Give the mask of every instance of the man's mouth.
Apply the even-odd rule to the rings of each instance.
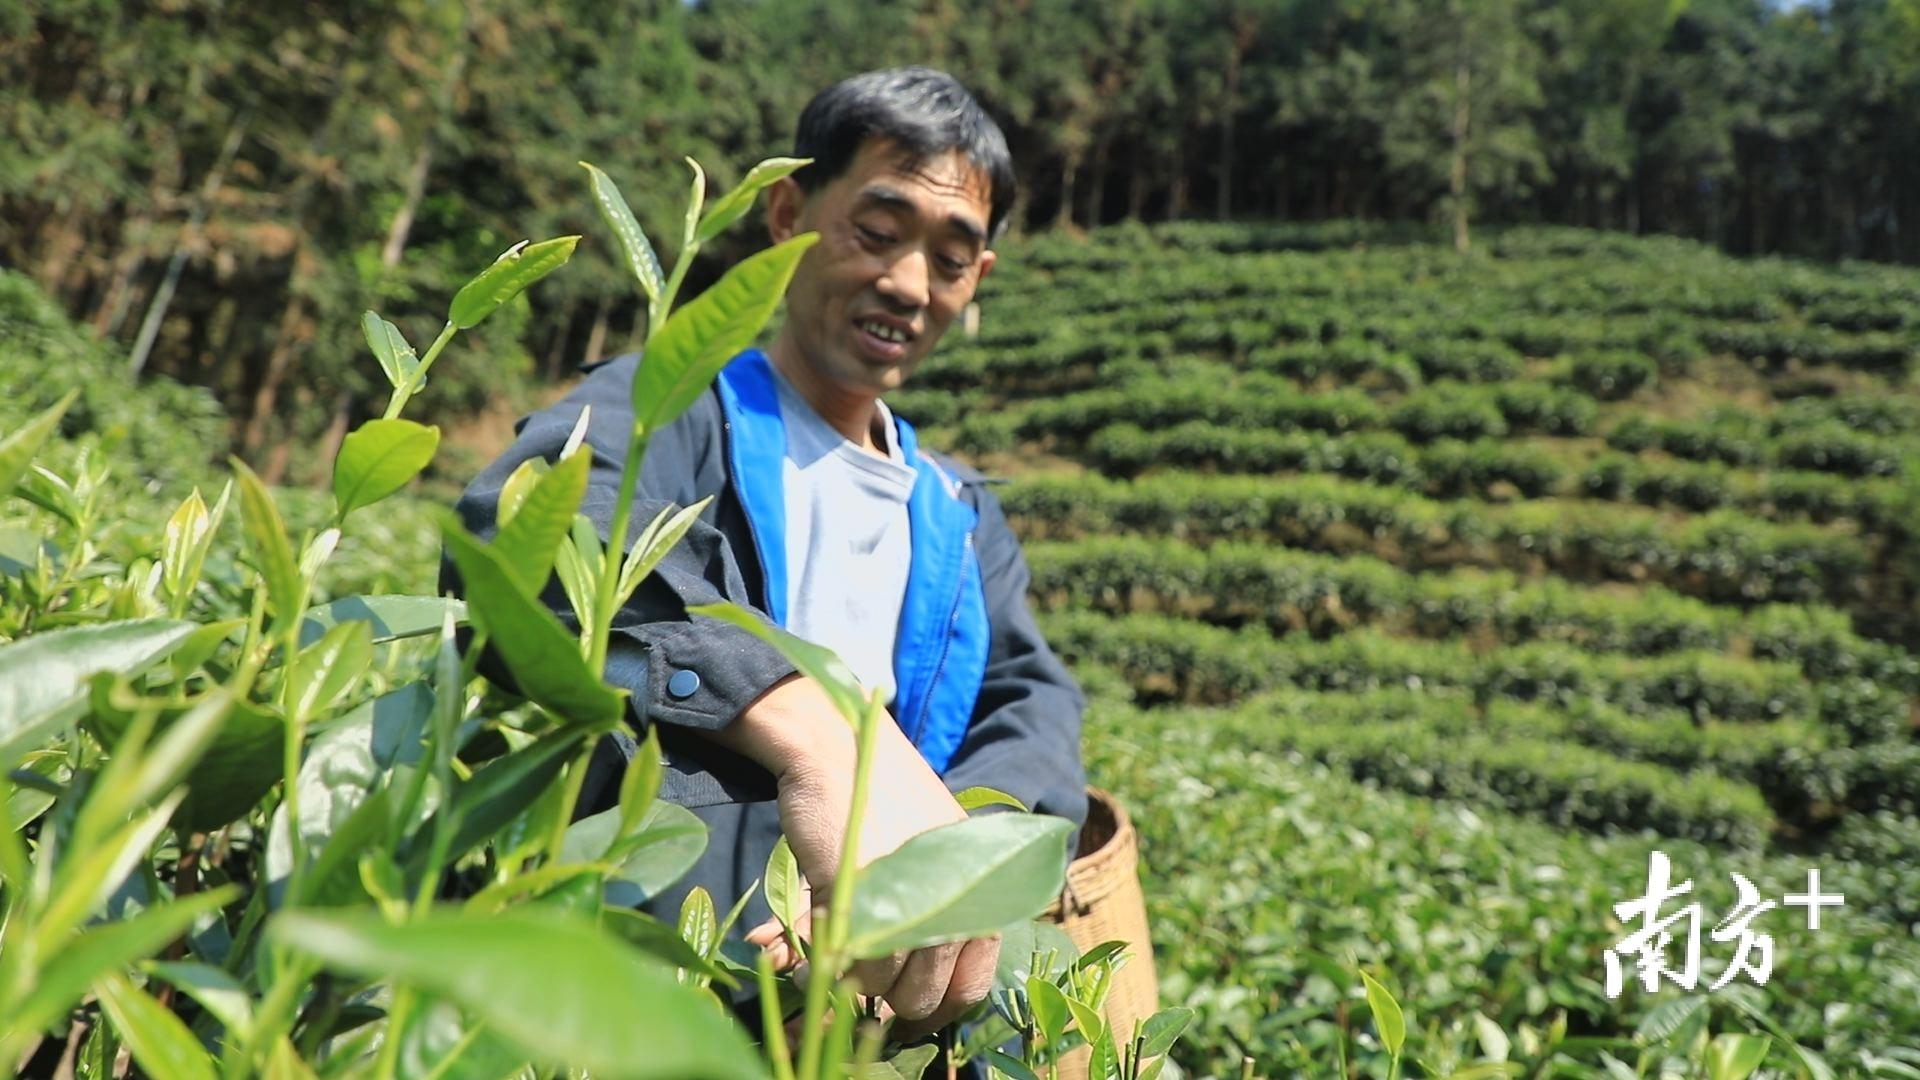
[[[907,330],[876,319],[862,319],[856,321],[856,327],[865,333],[884,342],[904,344],[912,340],[914,335]]]

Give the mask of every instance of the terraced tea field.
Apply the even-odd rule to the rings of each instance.
[[[1685,242],[1552,230],[1509,230],[1470,258],[1410,238],[1346,229],[1190,225],[1038,239],[1009,247],[986,287],[980,336],[948,344],[891,404],[992,474],[1026,547],[1045,628],[1095,692],[1086,745],[1092,779],[1121,792],[1141,823],[1166,998],[1201,1011],[1185,1065],[1226,1075],[1250,1052],[1268,1075],[1325,1071],[1341,1043],[1362,1069],[1384,1065],[1363,1011],[1346,1003],[1352,959],[1385,974],[1411,1015],[1409,1052],[1442,1071],[1488,1052],[1478,1015],[1539,1040],[1564,1016],[1569,1057],[1587,1064],[1681,992],[1604,994],[1602,952],[1624,933],[1610,905],[1642,895],[1651,849],[1667,851],[1714,921],[1731,910],[1736,870],[1777,901],[1816,865],[1847,905],[1809,932],[1802,910],[1776,909],[1753,924],[1777,942],[1771,981],[1713,995],[1714,1027],[1756,1028],[1755,1011],[1847,1073],[1919,1076],[1920,1056],[1890,1060],[1920,1035],[1920,743],[1915,740],[1916,453],[1920,445],[1920,272],[1729,259]],[[1733,948],[1707,939],[1705,972],[1717,977]]]

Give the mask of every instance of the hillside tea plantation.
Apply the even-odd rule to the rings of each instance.
[[[1008,251],[984,290],[979,337],[949,343],[891,404],[1007,483],[998,491],[1023,537],[1046,630],[1095,691],[1086,746],[1092,778],[1119,791],[1139,821],[1166,1000],[1198,1010],[1185,1063],[1200,1073],[1230,1075],[1248,1054],[1268,1073],[1325,1072],[1330,1054],[1381,1057],[1348,963],[1386,974],[1409,1014],[1408,1050],[1440,1073],[1562,1036],[1571,1059],[1632,1058],[1630,1038],[1689,1019],[1794,1037],[1842,1073],[1920,1076],[1920,743],[1915,740],[1916,453],[1920,445],[1920,272],[1886,267],[1735,260],[1683,241],[1557,230],[1508,230],[1465,259],[1415,236],[1362,229],[1193,224],[1036,239]],[[1666,851],[1713,923],[1734,907],[1733,871],[1777,901],[1816,868],[1847,904],[1809,932],[1801,909],[1777,909],[1753,924],[1776,939],[1772,979],[1717,991],[1604,994],[1602,952],[1625,933],[1611,906],[1642,895],[1654,848]],[[1704,971],[1717,978],[1734,947],[1705,940]],[[1780,1076],[1819,1068],[1776,1053]]]
[[[1407,229],[1182,224],[1010,242],[983,293],[980,335],[954,334],[890,405],[991,476],[1024,544],[1043,627],[1089,691],[1085,752],[1091,782],[1118,793],[1139,829],[1163,1005],[1193,1021],[1145,1044],[1191,1076],[1920,1076],[1920,657],[1908,649],[1920,627],[1920,271],[1731,259],[1689,242],[1562,230],[1492,230],[1468,257]],[[147,900],[201,874],[145,919],[225,906],[170,959],[156,937],[95,1005],[40,1015],[45,1064],[73,1033],[80,1075],[110,1075],[119,1037],[156,1000],[179,1011],[228,1075],[508,1075],[533,1058],[577,1060],[556,1017],[580,1008],[616,1040],[653,1038],[594,990],[501,964],[485,991],[462,996],[433,969],[393,967],[436,933],[459,953],[498,905],[497,953],[599,895],[567,883],[608,867],[569,862],[560,767],[585,737],[477,679],[431,597],[432,620],[356,652],[357,683],[319,713],[303,779],[390,708],[469,742],[432,777],[399,759],[372,769],[368,800],[450,790],[497,832],[466,861],[464,822],[446,859],[482,891],[454,905],[419,852],[438,825],[393,818],[400,870],[318,852],[302,902],[360,907],[361,922],[288,919],[247,882],[272,879],[280,740],[262,743],[253,810],[214,833],[170,832],[107,905],[133,926]],[[36,466],[73,488],[70,507],[40,478],[0,516],[0,635],[20,639],[137,612],[172,593],[169,520],[195,484],[213,501],[226,476],[200,455],[224,437],[209,398],[165,380],[129,384],[112,349],[91,342],[18,276],[0,277],[0,438],[76,391]],[[345,521],[337,554],[297,566],[313,621],[379,593],[432,593],[445,505],[464,480],[442,457],[422,488]],[[265,609],[255,584],[263,535],[309,536],[346,517],[327,493],[248,486],[203,544],[200,578],[174,601],[254,643]],[[1700,988],[1606,993],[1604,953],[1627,933],[1613,906],[1642,896],[1656,848],[1704,911]],[[676,929],[616,913],[599,913],[635,949],[667,957],[672,991],[703,1018],[706,982],[759,976],[718,944],[725,913],[694,907]],[[1736,950],[1704,934],[1736,907],[1736,872],[1776,902],[1816,869],[1845,903],[1811,929],[1801,908],[1766,911],[1751,926],[1774,939],[1772,976],[1708,991]],[[72,785],[63,750],[34,755],[4,806],[34,844],[77,821],[66,800],[114,797]],[[201,689],[233,668],[209,637],[144,678]],[[620,826],[633,846],[676,821],[636,779],[623,786]],[[326,927],[383,944],[378,961],[306,956]],[[507,811],[486,791],[504,763],[538,759],[538,783],[514,781]],[[253,1017],[218,1014],[219,964],[245,982]],[[597,1075],[680,1075],[671,1064],[615,1052]],[[685,868],[677,840],[638,860],[664,883]],[[910,1051],[852,1075],[893,1080],[927,1059]],[[0,976],[57,967],[58,954],[0,956]],[[712,1039],[744,1077],[760,1067],[731,1035]],[[136,684],[105,680],[92,704],[111,713]],[[56,557],[42,542],[53,526],[88,543]],[[386,1049],[384,1008],[397,1010],[408,1037]],[[607,958],[604,936],[580,940],[579,964]],[[0,978],[29,1003],[48,996],[25,978]],[[243,715],[266,724],[279,706],[272,695]],[[140,1069],[169,1044],[133,1045]],[[267,687],[304,685],[268,666]]]

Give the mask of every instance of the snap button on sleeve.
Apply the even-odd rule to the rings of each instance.
[[[694,671],[689,669],[681,669],[671,675],[667,684],[667,691],[674,699],[685,699],[692,696],[699,688],[701,684],[700,676]]]

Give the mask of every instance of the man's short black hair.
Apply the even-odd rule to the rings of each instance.
[[[814,96],[801,113],[797,127],[794,156],[814,159],[813,163],[793,174],[803,190],[811,193],[844,173],[864,140],[874,136],[893,140],[921,160],[956,150],[984,174],[990,185],[989,236],[997,236],[1015,198],[1017,183],[1003,132],[966,89],[948,73],[918,66],[874,71],[847,78]]]

